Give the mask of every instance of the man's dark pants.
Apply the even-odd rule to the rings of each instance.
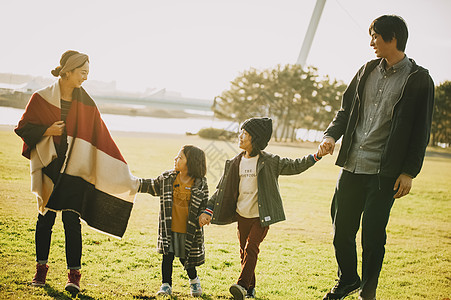
[[[389,219],[390,211],[394,202],[393,197],[395,193],[393,189],[396,179],[376,175],[356,174],[342,170],[338,180],[331,207],[331,213],[334,230],[334,238],[333,242],[338,266],[338,274],[340,281],[345,284],[352,283],[359,279],[357,271],[356,235],[362,218],[362,269],[361,296],[370,298],[375,296],[376,290],[385,252],[386,234],[386,227]]]

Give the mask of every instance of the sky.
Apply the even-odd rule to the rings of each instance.
[[[50,77],[50,70],[56,67],[63,52],[72,49],[88,54],[90,58],[90,79],[107,82],[116,81],[117,89],[125,91],[143,92],[148,88],[162,88],[179,92],[184,96],[211,100],[230,87],[230,82],[246,70],[253,68],[261,70],[281,65],[296,63],[316,1],[312,0],[142,0],[82,0],[72,1],[50,0],[0,0],[1,19],[0,72]],[[451,79],[451,0],[327,0],[306,63],[319,69],[317,74],[348,83],[361,65],[375,57],[369,41],[368,27],[374,19],[384,14],[398,14],[406,20],[409,30],[406,54],[428,69],[436,85]]]

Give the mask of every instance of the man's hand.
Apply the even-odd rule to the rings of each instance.
[[[334,151],[335,145],[335,140],[331,137],[325,137],[321,143],[318,148],[318,152],[322,154],[325,153],[324,155],[328,153],[332,155]]]
[[[329,154],[329,150],[328,149],[325,145],[321,144],[318,147],[317,153],[316,154],[318,158],[320,158],[328,154]]]
[[[199,217],[199,223],[200,227],[203,227],[205,225],[209,225],[211,221],[211,216],[205,213],[202,213]]]
[[[400,198],[408,194],[409,193],[412,186],[412,180],[414,180],[410,176],[405,174],[401,174],[397,179],[395,183],[394,188],[395,192],[397,190],[396,195],[395,193],[394,198]]]

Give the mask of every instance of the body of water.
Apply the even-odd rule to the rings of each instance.
[[[213,117],[197,118],[160,118],[140,116],[117,115],[109,114],[102,114],[102,118],[106,124],[110,131],[139,132],[164,133],[173,134],[197,133],[200,129],[212,127],[216,128],[225,129],[231,131],[237,131],[238,127],[238,123],[234,122],[219,120]],[[16,125],[20,119],[24,111],[23,109],[19,109],[0,106],[0,125]],[[322,132],[312,130],[298,129],[295,136],[299,139],[311,141],[321,141],[323,134]]]
[[[235,130],[238,124],[228,121],[219,120],[214,118],[161,118],[138,116],[117,115],[109,114],[102,114],[102,118],[110,131],[141,132],[164,133],[176,134],[197,133],[200,129],[210,127],[232,130]],[[17,125],[24,111],[23,109],[19,109],[0,106],[0,125]]]

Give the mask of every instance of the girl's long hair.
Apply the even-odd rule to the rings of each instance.
[[[187,163],[188,175],[194,178],[201,178],[205,177],[206,173],[206,157],[204,151],[197,147],[192,145],[184,145],[183,148],[183,152],[187,159]]]

